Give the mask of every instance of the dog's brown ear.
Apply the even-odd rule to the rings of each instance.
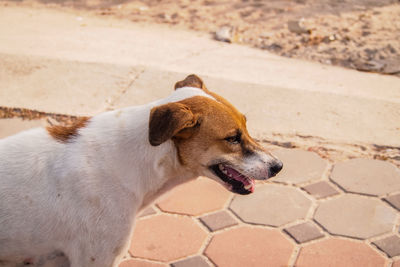
[[[199,88],[205,90],[206,88],[202,79],[195,75],[196,74],[192,74],[188,76],[184,79],[185,80],[179,81],[175,84],[175,90],[176,90],[183,87],[192,87]]]
[[[149,128],[149,140],[151,145],[156,146],[161,144],[171,138],[175,136],[179,137],[179,132],[183,131],[181,137],[185,137],[186,135],[183,130],[192,127],[196,125],[198,120],[198,116],[194,115],[187,105],[179,103],[170,103],[159,106],[153,108],[150,113]]]

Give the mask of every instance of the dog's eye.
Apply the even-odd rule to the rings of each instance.
[[[241,142],[241,134],[239,131],[236,135],[227,137],[223,140],[225,140],[230,143],[233,144],[240,144]]]

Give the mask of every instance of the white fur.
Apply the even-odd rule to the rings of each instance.
[[[177,158],[176,148],[171,140],[155,147],[150,145],[148,138],[149,113],[152,107],[170,102],[174,102],[196,95],[209,96],[201,90],[193,88],[180,88],[165,99],[142,106],[128,108],[104,113],[92,118],[86,127],[80,129],[79,136],[71,142],[63,143],[56,141],[42,128],[34,129],[0,140],[0,266],[16,266],[16,262],[42,255],[41,262],[43,267],[55,252],[63,252],[69,260],[72,267],[101,266],[117,266],[121,256],[126,252],[131,236],[136,213],[143,207],[169,188],[199,175],[182,167]]]

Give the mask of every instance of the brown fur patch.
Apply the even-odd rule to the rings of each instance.
[[[199,165],[200,160],[199,156],[205,151],[210,158],[218,158],[218,155],[224,154],[240,162],[244,156],[249,155],[257,151],[261,151],[269,153],[251,137],[247,130],[246,123],[246,117],[237,110],[229,101],[217,94],[208,90],[201,78],[193,74],[180,81],[175,84],[175,90],[187,86],[199,88],[209,95],[213,97],[216,101],[206,98],[197,96],[177,102],[187,106],[199,122],[196,127],[188,127],[175,134],[172,138],[176,145],[181,163],[194,167]],[[225,140],[239,132],[241,140],[240,145],[233,145]],[[203,166],[207,162],[202,162]]]
[[[159,145],[169,139],[178,134],[182,129],[192,127],[196,124],[197,120],[197,116],[194,116],[187,106],[178,102],[174,103],[170,103],[159,106],[152,109],[150,114],[149,127],[149,140],[151,145],[155,146]]]
[[[182,164],[195,167],[199,164],[199,155],[208,151],[215,151],[214,157],[218,157],[218,154],[228,154],[235,158],[239,159],[246,155],[258,150],[264,150],[261,146],[251,138],[246,129],[246,121],[243,115],[230,105],[201,96],[194,96],[175,103],[182,104],[190,110],[194,117],[198,117],[196,127],[190,126],[183,129],[173,135],[172,138],[178,150],[178,158]],[[241,145],[232,145],[224,139],[235,134],[239,129],[241,133]]]
[[[197,76],[193,74],[189,75],[184,79],[185,80],[179,81],[175,84],[175,90],[176,90],[183,87],[193,87],[202,89],[206,89],[202,79]]]
[[[90,118],[91,117],[81,117],[72,123],[68,125],[58,125],[50,126],[46,128],[49,134],[56,140],[60,142],[66,143],[78,135],[78,130],[86,126]]]

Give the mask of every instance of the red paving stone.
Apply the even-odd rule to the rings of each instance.
[[[200,178],[196,180],[182,185],[176,188],[164,199],[157,204],[160,209],[167,212],[191,215],[200,215],[204,213],[215,211],[223,208],[225,204],[232,194],[222,186],[208,178]]]
[[[273,230],[248,227],[241,227],[225,231],[215,235],[206,249],[205,254],[213,262],[219,267],[239,267],[250,266],[254,267],[277,266],[287,266],[293,250],[293,244],[289,241],[277,230]]]
[[[130,259],[124,261],[119,264],[119,267],[167,267],[167,265],[165,264],[153,263],[141,260],[134,259]]]
[[[306,246],[301,249],[295,266],[298,267],[338,267],[336,266],[345,267],[374,267],[385,266],[386,263],[384,258],[366,244],[359,242],[335,238],[331,238]]]
[[[205,231],[198,226],[190,217],[179,217],[163,214],[152,217],[143,219],[138,221],[135,227],[130,249],[130,253],[135,257],[150,259],[165,262],[174,260],[195,254],[198,252],[207,235]]]

